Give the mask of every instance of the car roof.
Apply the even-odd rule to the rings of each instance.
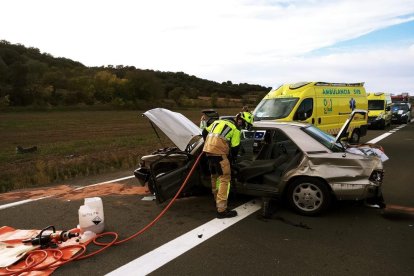
[[[310,152],[329,152],[329,149],[303,131],[303,127],[304,128],[312,126],[311,124],[302,123],[298,122],[287,122],[265,121],[258,121],[253,123],[253,130],[264,129],[279,129],[288,135],[297,146],[305,153]]]
[[[290,122],[283,122],[267,120],[262,120],[260,121],[254,121],[253,123],[253,127],[270,128],[276,127],[280,128],[287,127],[285,128],[294,127],[302,127],[309,126],[309,124],[292,121]]]

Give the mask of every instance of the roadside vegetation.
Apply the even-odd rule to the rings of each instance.
[[[131,174],[138,164],[140,157],[160,148],[172,146],[166,138],[161,135],[159,140],[148,120],[142,116],[143,111],[62,111],[44,112],[23,111],[19,112],[6,112],[0,113],[0,193],[22,188],[50,185],[62,182],[69,179],[87,176],[124,169],[131,170]],[[197,124],[201,116],[201,109],[187,109],[177,110],[173,111],[181,112]],[[233,115],[240,111],[240,108],[216,109],[224,115]],[[37,151],[22,153],[16,150],[17,145],[26,148],[37,147]]]

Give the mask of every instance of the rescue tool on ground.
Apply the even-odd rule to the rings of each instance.
[[[57,248],[57,245],[70,239],[75,237],[79,237],[79,229],[74,229],[66,231],[66,230],[58,232],[57,233],[55,227],[51,225],[41,230],[39,234],[35,237],[30,239],[23,240],[22,243],[26,244],[29,243],[35,246],[39,244],[41,248]]]

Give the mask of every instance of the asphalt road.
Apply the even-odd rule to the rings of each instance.
[[[385,169],[385,180],[383,186],[383,191],[386,203],[395,209],[383,210],[366,207],[362,204],[354,202],[336,202],[325,215],[318,217],[306,217],[300,216],[279,205],[271,219],[263,219],[258,211],[192,249],[151,273],[151,275],[362,275],[414,275],[414,215],[397,210],[400,206],[414,208],[414,122],[402,128],[379,142],[390,159],[384,163]],[[58,269],[53,275],[104,275],[191,230],[215,218],[215,210],[212,198],[208,195],[177,200],[168,212],[151,228],[138,237],[126,243],[109,248],[100,254],[88,259],[70,263]],[[54,225],[59,229],[69,229],[78,225],[78,210],[83,200],[66,200],[50,198],[5,209],[0,211],[0,226],[9,226],[20,229],[41,229],[48,225]],[[143,228],[163,209],[152,201],[143,201],[142,196],[132,195],[112,195],[103,197],[105,216],[105,231],[116,231],[123,239]],[[362,142],[366,142],[397,126],[383,130],[370,130]],[[252,198],[238,197],[230,198],[230,207],[237,207]],[[95,180],[83,180],[85,185],[95,183]],[[122,181],[134,185],[135,179]],[[127,172],[116,177],[129,176]],[[141,275],[138,269],[132,275]]]

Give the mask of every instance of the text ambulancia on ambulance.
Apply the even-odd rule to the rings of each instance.
[[[339,83],[317,82],[298,82],[300,83],[285,84],[269,92],[256,107],[253,113],[255,120],[296,121],[311,123],[326,132],[332,135],[337,135],[341,127],[354,109],[368,110],[368,103],[364,83]],[[361,137],[366,135],[368,124],[366,115],[356,115],[352,121],[346,135],[350,143],[358,143]]]

